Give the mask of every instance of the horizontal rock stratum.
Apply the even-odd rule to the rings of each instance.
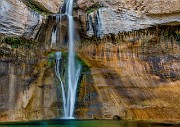
[[[22,2],[18,0],[1,0],[0,3],[0,35],[13,36],[27,36],[32,37],[36,34],[39,29],[42,22],[42,16],[40,15],[36,12],[29,8]]]
[[[45,18],[45,16],[43,16],[28,6],[27,2],[28,1],[24,2],[24,0],[1,0],[0,3],[0,35],[15,36],[22,36],[28,38],[35,38],[36,35],[42,24],[43,17]],[[33,5],[30,5],[34,7],[36,6],[46,12],[55,13],[59,12],[59,8],[61,3],[62,5],[62,1],[56,0],[47,1],[41,0],[34,0],[29,3]]]
[[[35,5],[45,11],[47,11],[53,13],[58,13],[59,11],[60,6],[62,6],[62,5],[64,1],[65,0],[32,0],[29,2]]]
[[[147,1],[139,0],[128,0],[130,1],[122,0],[116,0],[112,1],[108,0],[103,1],[99,0],[93,0],[89,1],[85,0],[78,0],[76,6],[75,10],[78,11],[77,15],[84,18],[80,18],[84,31],[87,35],[91,36],[93,35],[98,36],[102,36],[106,34],[112,33],[116,34],[123,31],[130,31],[150,27],[153,25],[168,23],[180,22],[180,0],[158,0],[160,1],[152,0],[145,0]],[[12,35],[19,36],[25,36],[33,39],[37,32],[41,28],[39,27],[42,23],[42,16],[34,11],[25,4],[20,0],[1,0],[0,9],[0,23],[1,27],[0,30],[0,34]],[[46,1],[42,0],[32,0],[30,3],[36,6],[46,12],[56,13],[59,12],[59,7],[62,7],[63,3],[63,0],[51,0]],[[15,27],[12,30],[11,26]],[[34,31],[36,28],[36,32]]]
[[[79,0],[78,3],[80,8],[88,13],[88,15],[87,20],[88,24],[83,26],[88,26],[87,30],[87,34],[90,36],[94,35],[96,36],[100,36],[111,33],[115,33],[116,34],[120,32],[126,31],[130,31],[140,29],[144,29],[151,26],[165,23],[169,23],[180,22],[180,1],[178,0],[144,0],[112,0],[114,1],[107,0],[103,1],[99,0],[100,1],[96,0],[89,1]]]

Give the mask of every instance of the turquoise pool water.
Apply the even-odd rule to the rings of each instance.
[[[47,121],[38,121],[24,122],[6,123],[0,123],[0,127],[180,127],[180,123],[178,126],[178,124],[158,123],[149,122],[139,121],[127,121],[109,120],[49,120]]]

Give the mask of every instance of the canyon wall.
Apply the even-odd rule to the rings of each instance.
[[[0,3],[0,25],[1,25],[0,29],[0,33],[1,37],[4,36],[22,37],[22,36],[28,39],[35,39],[41,27],[41,26],[46,19],[46,14],[55,13],[59,12],[59,8],[63,2],[64,1],[56,0],[50,1],[38,0],[34,0],[27,2],[29,1],[23,0],[1,0]]]
[[[90,0],[76,0],[74,7],[74,11],[77,35],[76,34],[77,46],[77,56],[82,60],[83,68],[79,83],[78,94],[75,113],[75,117],[81,119],[112,119],[115,115],[123,119],[135,119],[165,121],[179,121],[180,115],[179,105],[180,89],[179,90],[180,79],[180,4],[178,0],[149,0],[145,1],[139,0],[113,0]],[[59,118],[62,114],[62,100],[56,77],[54,73],[54,52],[59,51],[66,52],[68,32],[67,31],[68,25],[65,17],[63,17],[61,23],[57,21],[56,14],[61,6],[63,11],[63,1],[57,0],[30,0],[29,2],[22,0],[0,0],[0,40],[1,38],[0,50],[0,121],[31,120]],[[57,47],[51,45],[52,33],[57,27],[58,42]],[[66,67],[65,59],[62,68]],[[68,56],[64,55],[64,59]]]
[[[12,121],[33,120],[53,118],[60,115],[58,110],[60,107],[58,103],[57,90],[57,85],[54,79],[55,77],[53,72],[54,72],[53,68],[48,52],[44,52],[37,48],[37,44],[30,42],[26,42],[27,45],[22,44],[18,46],[16,43],[12,44],[6,44],[10,42],[6,40],[6,42],[1,43],[0,48],[0,88],[0,121]],[[28,44],[31,43],[31,45]]]
[[[118,34],[119,32],[143,29],[159,24],[168,23],[180,22],[180,2],[177,0],[171,1],[173,0],[162,0],[158,1],[154,0],[148,0],[144,1],[140,0],[128,0],[130,1],[124,0],[116,0],[112,1],[106,0],[108,1],[95,0],[89,1],[79,0],[78,3],[80,10],[80,12],[85,12],[85,14],[81,13],[80,14],[80,18],[78,19],[82,19],[83,28],[86,32],[87,30],[87,35],[92,36],[98,36],[98,37],[111,33]]]
[[[36,12],[27,7],[22,1],[16,0],[1,0],[0,5],[0,23],[1,27],[0,28],[0,35],[3,36],[25,36],[29,38],[34,38],[38,31],[42,22],[42,16],[40,15]]]
[[[143,30],[130,32],[126,32],[116,35],[110,34],[102,39],[95,39],[93,38],[84,40],[82,44],[81,49],[79,52],[79,57],[90,67],[90,71],[83,80],[81,85],[83,94],[79,96],[79,115],[80,118],[87,118],[104,119],[113,118],[113,116],[119,116],[123,119],[132,119],[162,121],[179,121],[180,112],[179,107],[179,103],[180,91],[179,87],[180,81],[180,49],[179,26],[159,26]]]

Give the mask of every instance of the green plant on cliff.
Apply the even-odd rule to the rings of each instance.
[[[21,40],[22,39],[17,38],[13,38],[9,37],[2,40],[3,44],[4,43],[10,44],[12,47],[13,48],[18,48],[21,43],[22,43]]]

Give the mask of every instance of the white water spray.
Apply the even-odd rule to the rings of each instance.
[[[53,46],[57,46],[56,45],[57,36],[56,38],[57,35],[57,28],[54,28],[56,29],[52,31],[51,38],[51,49]]]
[[[69,25],[68,29],[69,39],[69,46],[68,63],[68,85],[66,90],[65,88],[65,84],[63,84],[60,73],[60,69],[59,68],[60,66],[61,52],[57,52],[56,55],[56,62],[55,71],[56,75],[58,78],[60,82],[62,94],[63,101],[63,105],[64,119],[73,119],[75,104],[76,96],[76,92],[79,78],[80,74],[81,67],[80,64],[75,65],[75,53],[74,42],[75,44],[74,37],[74,20],[72,15],[73,11],[73,0],[68,0],[70,1],[66,1],[66,10],[65,15],[67,15],[68,21],[68,25]]]

